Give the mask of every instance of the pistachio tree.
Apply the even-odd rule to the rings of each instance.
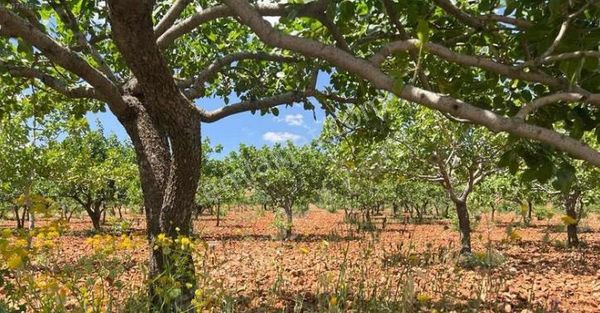
[[[101,230],[101,218],[106,209],[109,202],[117,200],[117,195],[120,186],[124,185],[127,180],[136,180],[136,172],[132,170],[133,161],[127,154],[128,147],[121,143],[115,136],[105,137],[101,129],[95,130],[84,129],[72,131],[62,141],[51,142],[48,153],[48,164],[53,170],[51,178],[56,186],[58,197],[74,199],[90,217],[94,230]]]
[[[202,213],[206,208],[210,209],[211,214],[215,214],[216,220],[216,225],[219,226],[222,213],[222,206],[226,204],[231,204],[240,199],[245,187],[239,184],[243,180],[239,180],[237,176],[233,175],[236,169],[232,158],[228,157],[220,159],[210,155],[213,153],[221,153],[223,148],[219,145],[211,148],[209,140],[205,140],[203,143],[202,173],[196,197],[199,207],[199,213]]]
[[[261,148],[257,148],[250,146],[240,146],[239,156],[242,172],[249,185],[266,196],[273,207],[280,208],[284,211],[286,218],[282,236],[287,240],[292,235],[293,221],[293,208],[306,208],[314,200],[321,187],[324,175],[324,167],[325,161],[320,151],[311,145],[297,146],[289,142],[285,145],[277,144],[272,147],[265,146]]]

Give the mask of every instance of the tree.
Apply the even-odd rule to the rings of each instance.
[[[202,211],[208,207],[211,212],[215,214],[217,220],[216,225],[220,226],[220,218],[222,213],[221,209],[223,204],[227,204],[239,199],[241,191],[245,190],[244,186],[239,185],[239,181],[235,176],[230,174],[235,172],[235,167],[231,158],[220,159],[210,158],[208,153],[218,153],[222,152],[222,146],[210,147],[210,141],[206,140],[203,143],[202,173],[197,194],[197,200]],[[212,211],[216,208],[216,212]]]
[[[2,2],[0,9],[0,60],[3,82],[14,87],[11,94],[23,93],[18,87],[25,80],[36,79],[62,102],[81,99],[106,103],[126,129],[136,150],[144,197],[150,246],[155,246],[155,238],[162,233],[172,237],[189,234],[192,209],[200,172],[200,123],[214,122],[230,115],[246,111],[277,112],[276,106],[302,101],[308,109],[314,108],[307,98],[315,96],[327,110],[348,102],[361,103],[380,92],[392,94],[408,101],[441,111],[453,117],[525,138],[542,142],[595,165],[600,165],[600,152],[582,143],[580,132],[593,132],[597,127],[595,106],[599,105],[596,42],[599,5],[587,1],[519,2],[483,1],[477,2],[440,0],[430,1],[314,1],[302,4],[251,4],[245,0],[225,0],[223,4],[201,0],[201,9],[195,10],[189,0],[167,1],[111,0],[98,2],[38,1],[17,1]],[[196,106],[194,101],[205,96],[220,96],[226,105],[212,112]],[[150,278],[164,270],[162,249],[151,249]],[[316,77],[322,72],[331,73],[331,87],[324,91],[315,89]],[[194,288],[186,288],[174,306],[189,306]],[[553,107],[584,116],[579,120],[568,114],[552,114]],[[262,16],[281,17],[275,26],[266,22]],[[229,105],[229,97],[234,92],[241,102]],[[153,301],[160,300],[151,292]]]
[[[395,100],[390,100],[386,105],[375,111],[376,117],[383,124],[379,129],[370,127],[370,113],[357,108],[343,115],[339,115],[340,123],[351,131],[341,130],[341,137],[352,142],[349,146],[353,148],[353,154],[365,154],[363,168],[371,169],[371,177],[374,168],[381,172],[411,179],[439,184],[447,194],[456,209],[461,237],[461,253],[471,253],[471,243],[470,236],[471,230],[468,207],[468,198],[478,184],[495,171],[495,159],[500,152],[504,137],[484,130],[470,127],[464,124],[453,123],[437,112],[426,109],[413,108]],[[426,202],[420,206],[424,209],[428,203]]]
[[[35,218],[36,208],[45,210],[48,199],[43,186],[47,179],[48,173],[47,159],[48,143],[54,141],[59,135],[61,130],[66,127],[67,107],[61,107],[63,111],[55,109],[51,110],[39,104],[49,99],[40,96],[32,84],[28,88],[28,94],[16,98],[9,97],[5,100],[7,105],[15,104],[15,108],[0,116],[0,201],[14,211],[15,218],[17,222],[17,228],[25,228],[25,219],[28,219],[30,230],[35,224]]]
[[[96,231],[101,229],[101,218],[107,207],[108,202],[116,200],[120,186],[124,185],[126,180],[132,180],[131,175],[135,176],[135,172],[132,173],[132,159],[128,157],[127,148],[114,135],[108,138],[104,137],[102,129],[94,131],[85,129],[73,131],[60,142],[51,143],[48,159],[49,166],[54,169],[52,179],[58,190],[57,192],[60,197],[67,197],[76,201],[89,216]]]
[[[277,144],[272,147],[265,146],[259,149],[249,146],[240,146],[239,157],[243,174],[251,186],[268,197],[268,201],[275,207],[283,209],[286,216],[285,226],[282,234],[285,239],[289,239],[292,235],[293,209],[297,207],[307,207],[315,198],[322,184],[324,168],[324,160],[320,152],[313,146],[296,146],[289,142],[285,145]]]

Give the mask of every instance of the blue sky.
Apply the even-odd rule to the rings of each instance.
[[[236,150],[240,143],[257,146],[271,145],[277,142],[283,142],[290,140],[297,144],[305,144],[318,137],[321,132],[324,114],[316,100],[312,99],[315,108],[315,115],[310,111],[304,110],[302,104],[297,104],[291,107],[279,106],[279,117],[269,114],[262,116],[258,113],[254,114],[248,112],[236,114],[210,124],[202,123],[202,137],[210,139],[212,145],[219,144],[223,146],[223,155]],[[103,125],[106,135],[113,134],[124,140],[128,139],[126,132],[113,115],[109,112],[102,112],[98,113],[88,113],[87,118],[94,129],[97,119]],[[221,99],[204,98],[197,101],[200,106],[209,110],[217,108],[223,105]],[[330,82],[326,74],[320,73],[316,88],[321,89]],[[231,95],[231,103],[238,102],[237,98]]]

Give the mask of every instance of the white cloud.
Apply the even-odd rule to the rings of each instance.
[[[267,16],[263,18],[273,26],[279,22],[280,17],[278,16]]]
[[[303,125],[304,121],[303,120],[303,116],[300,114],[294,114],[292,115],[286,115],[284,119],[287,124],[293,126],[299,126]]]
[[[267,132],[262,135],[263,140],[268,141],[273,143],[284,142],[289,140],[294,141],[296,141],[302,138],[300,135],[295,134],[287,132]]]

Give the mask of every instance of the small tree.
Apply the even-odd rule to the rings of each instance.
[[[63,141],[53,143],[49,155],[49,165],[53,168],[52,179],[56,183],[59,196],[68,197],[76,201],[89,216],[95,230],[100,230],[102,213],[106,210],[107,202],[116,199],[118,184],[128,179],[135,179],[135,171],[127,170],[132,169],[131,156],[127,157],[127,149],[114,136],[105,138],[101,129],[96,131],[87,130],[71,132]]]
[[[205,140],[203,144],[202,171],[197,193],[196,200],[202,210],[209,208],[211,212],[217,217],[216,225],[219,226],[222,213],[222,205],[231,203],[235,200],[238,200],[244,189],[234,175],[231,174],[235,172],[235,166],[230,157],[223,159],[217,159],[208,157],[210,153],[219,153],[223,150],[221,146],[211,147],[209,141]]]
[[[343,129],[338,133],[347,139],[354,155],[359,153],[365,155],[364,160],[368,160],[368,168],[373,168],[378,172],[385,172],[415,180],[419,180],[439,184],[447,194],[456,209],[461,237],[461,253],[471,253],[471,243],[470,236],[471,230],[468,207],[468,198],[476,186],[495,170],[493,160],[496,156],[503,138],[479,128],[473,128],[468,125],[451,122],[439,113],[424,109],[411,107],[397,100],[389,100],[378,109],[375,102],[371,111],[357,107],[338,117],[350,131]]]
[[[266,195],[273,206],[283,209],[286,219],[283,229],[283,238],[288,239],[292,234],[293,207],[306,207],[315,197],[322,184],[324,168],[324,160],[320,152],[313,146],[296,146],[290,142],[284,145],[277,144],[272,147],[257,148],[245,146],[240,146],[239,157],[245,178],[251,183],[253,187]]]

